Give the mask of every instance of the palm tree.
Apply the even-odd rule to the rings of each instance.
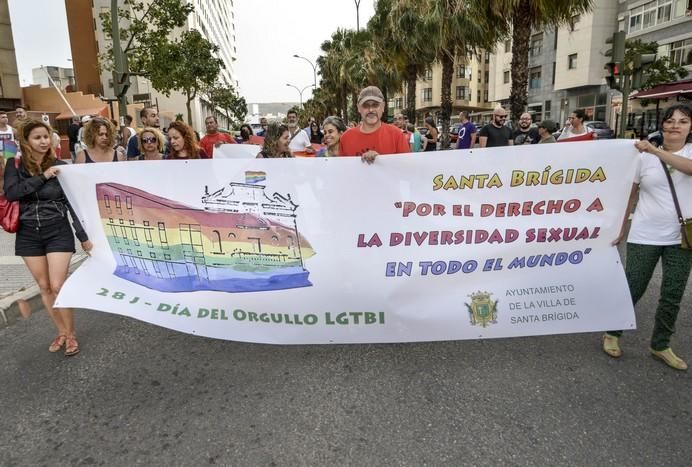
[[[421,22],[418,9],[414,8],[416,0],[377,0],[375,7],[375,13],[368,24],[368,29],[372,31],[373,45],[382,51],[386,51],[386,60],[389,71],[392,75],[398,75],[406,82],[406,108],[405,112],[410,122],[415,122],[416,86],[416,80],[424,74],[429,64],[423,52],[425,38],[419,34]]]
[[[593,7],[593,0],[492,0],[488,2],[490,8],[497,12],[508,11],[512,13],[505,18],[512,29],[512,66],[510,99],[511,117],[515,122],[525,110],[527,104],[528,80],[529,43],[532,29],[542,28],[548,26],[558,27],[571,21],[577,15],[589,12]]]
[[[433,51],[436,58],[442,65],[441,102],[442,147],[446,149],[449,145],[449,126],[452,109],[451,91],[455,58],[478,55],[482,49],[491,49],[499,37],[507,33],[507,24],[499,10],[486,0],[422,0],[417,2],[422,23],[421,34],[427,39],[428,49]]]

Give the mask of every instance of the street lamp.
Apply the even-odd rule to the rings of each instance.
[[[314,83],[314,87],[317,88],[316,79],[316,65],[311,61],[308,58],[294,54],[293,57],[302,59],[308,62],[313,69]]]
[[[301,109],[303,106],[303,102],[302,95],[305,90],[309,88],[315,86],[313,85],[308,85],[301,89],[293,84],[287,83],[286,82],[286,86],[291,87],[297,90],[299,94],[300,100],[300,105]]]

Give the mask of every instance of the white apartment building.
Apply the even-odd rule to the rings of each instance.
[[[211,42],[219,47],[218,56],[224,63],[224,68],[220,74],[220,81],[238,88],[234,70],[234,63],[237,57],[237,48],[234,0],[188,0],[196,8],[190,15],[185,26],[181,30],[173,31],[172,35],[179,35],[184,30],[196,29]],[[162,126],[175,119],[181,113],[186,121],[186,99],[182,93],[174,92],[168,97],[156,91],[146,78],[132,76],[128,94],[128,102],[157,106],[162,117]],[[106,40],[99,16],[103,12],[110,13],[110,0],[93,0],[92,14],[94,19],[95,38],[99,54],[104,53]],[[198,96],[191,104],[193,127],[200,132],[204,132],[204,118],[211,113],[211,107],[204,96]],[[113,98],[112,72],[104,70],[100,73],[104,97]],[[225,127],[226,122],[220,119],[220,126]],[[139,116],[134,116],[137,122]]]
[[[551,119],[559,123],[564,121],[571,111],[578,108],[584,108],[589,120],[610,120],[610,103],[612,92],[605,83],[604,65],[610,60],[604,55],[608,48],[606,41],[616,29],[617,21],[618,0],[595,0],[593,12],[575,16],[568,24],[559,28],[548,28],[533,32],[530,40],[529,69],[528,110],[536,121]],[[512,61],[511,40],[498,44],[491,57],[490,100],[508,104],[511,84],[511,67]]]

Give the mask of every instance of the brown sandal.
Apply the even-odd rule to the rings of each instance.
[[[67,337],[65,343],[65,349],[64,356],[74,356],[80,352],[79,344],[74,336],[70,337]]]
[[[66,335],[58,335],[52,342],[49,347],[48,350],[49,352],[54,353],[58,352],[65,344],[67,337]]]

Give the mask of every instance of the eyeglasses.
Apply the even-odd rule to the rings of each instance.
[[[141,138],[143,144],[148,144],[155,143],[157,142],[157,138],[153,137],[145,137]]]

